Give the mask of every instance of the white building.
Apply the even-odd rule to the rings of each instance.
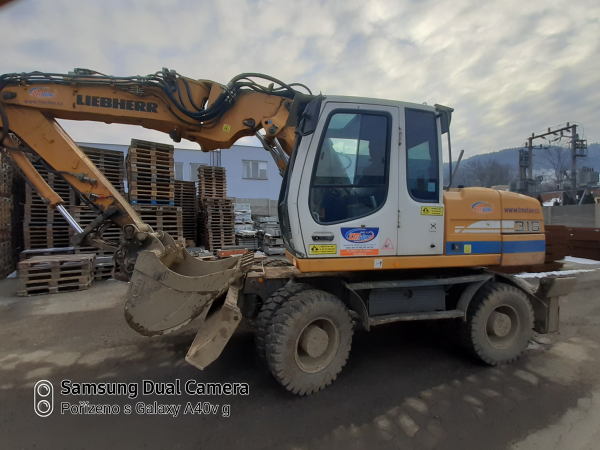
[[[205,153],[199,150],[178,148],[176,147],[174,152],[175,170],[175,180],[197,181],[197,170],[199,165],[217,165],[226,168],[227,184],[227,197],[249,198],[277,200],[281,185],[282,178],[279,173],[278,169],[270,154],[261,147],[235,145],[228,149]],[[125,145],[94,143],[81,143],[79,145],[105,149],[122,151],[126,156],[129,146]],[[220,158],[220,163],[215,162]]]

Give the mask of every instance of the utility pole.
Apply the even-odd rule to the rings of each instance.
[[[570,133],[571,161],[570,188],[569,190],[574,198],[576,197],[577,187],[577,157],[587,156],[587,140],[580,140],[577,134],[577,125],[572,125],[568,122],[565,126],[554,129],[548,127],[547,132],[538,134],[533,133],[527,139],[526,145],[528,157],[526,173],[526,178],[524,181],[522,171],[519,175],[520,186],[526,185],[526,191],[529,193],[535,190],[533,176],[533,141],[550,135],[557,136],[559,133],[561,137],[570,137],[563,134],[566,132]],[[522,162],[523,156],[520,156],[520,167]]]
[[[570,181],[572,194],[572,198],[575,199],[576,195],[577,181],[576,173],[577,175],[577,143],[578,137],[576,133],[576,125],[571,126],[571,172]]]

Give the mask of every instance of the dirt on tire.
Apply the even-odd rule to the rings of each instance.
[[[294,283],[288,284],[272,294],[262,306],[256,318],[255,343],[258,356],[262,361],[266,362],[265,346],[266,346],[265,338],[273,316],[285,301],[302,291],[313,288],[309,285],[301,283]]]
[[[268,365],[275,379],[285,388],[292,393],[300,395],[307,395],[318,391],[329,385],[335,380],[347,361],[351,346],[353,334],[352,320],[348,310],[342,301],[330,293],[315,289],[301,291],[288,299],[277,311],[272,319],[272,324],[266,335],[266,352]],[[339,334],[337,346],[331,354],[331,359],[322,369],[309,373],[302,369],[297,358],[297,345],[300,335],[307,325],[322,317],[334,324]]]
[[[531,304],[525,293],[513,286],[503,283],[494,282],[486,285],[475,295],[467,310],[467,321],[460,324],[459,336],[462,344],[471,354],[485,363],[493,366],[512,362],[517,359],[528,344],[533,334],[534,313]],[[514,310],[519,320],[514,338],[506,348],[497,348],[492,345],[487,337],[487,324],[491,313],[504,305]]]

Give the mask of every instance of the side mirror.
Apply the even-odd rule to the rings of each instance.
[[[441,130],[441,134],[447,133],[449,131],[452,114],[452,112],[455,110],[452,108],[437,104],[434,105],[440,119]]]

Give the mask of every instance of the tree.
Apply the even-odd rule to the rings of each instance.
[[[501,164],[496,159],[492,159],[485,162],[477,160],[467,162],[464,167],[460,167],[457,176],[457,185],[491,187],[497,185],[509,185],[514,178],[514,171],[509,164]]]
[[[539,154],[540,161],[542,165],[547,165],[553,172],[553,178],[554,184],[558,184],[564,179],[565,175],[571,164],[571,152],[568,148],[557,146],[553,146],[543,149],[541,154]]]

